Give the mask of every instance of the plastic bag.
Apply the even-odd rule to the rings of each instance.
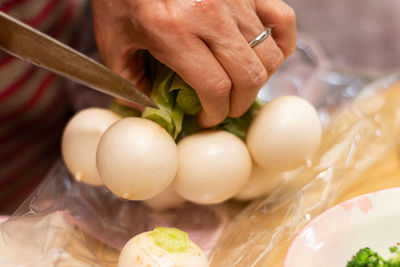
[[[341,110],[332,120],[324,133],[320,148],[307,165],[296,171],[285,184],[280,185],[267,199],[263,199],[254,202],[250,205],[230,223],[222,236],[211,257],[211,266],[282,266],[287,246],[294,237],[310,220],[333,204],[339,193],[355,182],[359,175],[398,143],[400,136],[400,83],[394,84],[400,80],[400,75],[394,75],[378,81],[365,88],[352,104]]]
[[[287,173],[288,179],[282,182],[267,198],[257,200],[248,205],[231,201],[216,206],[202,206],[188,203],[180,208],[160,213],[153,212],[139,202],[121,200],[104,188],[93,187],[76,182],[70,176],[62,163],[58,162],[38,189],[17,211],[9,221],[0,224],[0,266],[116,266],[120,248],[133,236],[156,226],[174,226],[188,232],[191,239],[210,254],[211,266],[278,266],[282,261],[287,245],[294,236],[308,221],[331,205],[339,193],[357,179],[358,175],[397,143],[400,135],[400,88],[384,88],[400,79],[398,75],[392,76],[363,89],[362,94],[350,103],[370,78],[327,70],[319,61],[311,60],[310,51],[299,46],[297,53],[278,73],[268,86],[277,86],[284,81],[291,84],[295,94],[312,97],[311,101],[317,106],[326,127],[320,149],[305,166]],[[288,67],[288,63],[294,66],[304,65],[308,61],[307,71],[298,73],[296,67]],[[276,92],[267,87],[262,93],[269,92],[266,98],[275,96]],[[335,110],[340,110],[334,117]]]
[[[136,234],[153,229],[157,226],[174,226],[190,233],[190,238],[202,247],[205,252],[209,253],[217,241],[229,218],[226,204],[211,206],[201,206],[188,203],[178,209],[162,212],[154,212],[140,202],[123,200],[117,197],[104,187],[94,187],[77,182],[70,175],[62,162],[57,162],[43,183],[35,192],[16,212],[9,220],[1,224],[0,253],[0,266],[21,266],[16,264],[26,263],[22,266],[62,266],[60,262],[74,266],[71,262],[79,260],[91,267],[94,263],[103,266],[114,266],[118,260],[119,252],[127,241]]]

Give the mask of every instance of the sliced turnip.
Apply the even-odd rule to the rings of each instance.
[[[266,195],[272,191],[284,178],[282,173],[268,171],[260,167],[253,162],[252,166],[252,170],[248,182],[244,186],[233,198],[237,200],[246,201]]]
[[[62,138],[62,154],[65,164],[76,180],[93,185],[102,185],[103,182],[98,173],[96,166],[96,151],[98,143],[102,135],[109,126],[120,119],[122,118],[109,110],[98,108],[89,108],[80,111],[72,117],[66,126]]]
[[[151,208],[156,211],[161,211],[177,207],[182,205],[185,201],[185,199],[180,196],[172,186],[169,186],[163,191],[159,194],[152,198],[145,200],[144,201],[145,204]]]
[[[209,266],[208,260],[202,250],[193,242],[189,239],[187,233],[174,228],[157,227],[154,231],[144,232],[132,238],[124,247],[121,252],[118,262],[118,267],[205,267]]]
[[[251,158],[245,145],[239,138],[232,134],[224,131],[210,130],[191,135],[181,140],[178,144],[179,165],[177,175],[173,184],[178,193],[186,199],[196,203],[207,204],[212,204],[222,202],[228,199],[237,193],[244,185],[247,181],[249,177],[251,169]]]
[[[294,96],[283,96],[275,99],[260,109],[250,126],[246,140],[248,148],[255,162],[262,168],[273,171],[284,171],[294,169],[307,161],[316,150],[320,144],[322,129],[321,123],[318,115],[314,107],[302,98]]]
[[[151,198],[158,194],[168,187],[174,178],[176,174],[178,163],[177,148],[175,142],[165,129],[152,121],[141,118],[135,118],[131,117],[122,119],[113,125],[105,132],[100,140],[97,151],[97,166],[99,173],[105,184],[113,193],[123,198],[133,200],[142,200]]]

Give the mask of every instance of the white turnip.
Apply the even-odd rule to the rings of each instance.
[[[283,96],[275,99],[261,108],[252,122],[249,128],[246,141],[249,150],[255,162],[262,168],[272,171],[284,171],[293,169],[305,163],[317,149],[320,143],[322,130],[321,122],[317,113],[313,106],[303,99],[295,96]]]
[[[105,132],[100,140],[97,151],[97,166],[99,173],[105,184],[113,193],[123,198],[131,200],[144,200],[155,196],[167,188],[174,178],[176,174],[178,163],[177,148],[175,142],[165,129],[154,122],[143,118],[129,117],[131,118],[124,118],[114,124]]]
[[[191,135],[181,140],[178,144],[179,165],[176,178],[173,184],[178,193],[186,199],[193,202],[204,204],[213,204],[222,202],[228,199],[237,193],[247,181],[249,177],[251,169],[251,159],[244,142],[234,135],[228,132],[219,130],[210,130]]]
[[[209,265],[208,261],[202,250],[193,242],[188,237],[187,233],[174,228],[157,227],[154,231],[144,232],[132,238],[124,247],[121,252],[118,262],[118,267],[208,267]]]
[[[96,151],[98,143],[102,135],[109,126],[120,119],[122,118],[109,110],[98,108],[89,108],[80,111],[71,118],[64,130],[62,138],[62,154],[65,164],[76,180],[92,185],[102,185],[103,182],[98,173],[96,166]]]

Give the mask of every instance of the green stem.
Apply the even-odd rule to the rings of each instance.
[[[244,141],[246,140],[247,132],[250,125],[252,121],[256,115],[259,109],[265,104],[264,101],[259,98],[258,97],[249,109],[245,114],[238,118],[232,118],[228,117],[222,122],[214,128],[227,131],[232,133],[240,138]]]
[[[140,116],[140,112],[139,111],[129,107],[121,104],[115,100],[111,103],[110,108],[110,110],[114,112],[124,118],[125,117],[136,117]]]
[[[170,92],[171,85],[174,77],[174,72],[162,64],[154,60],[153,67],[154,76],[155,78],[150,96],[153,101],[158,105],[159,109],[150,108],[148,107],[143,111],[142,116],[144,118],[149,119],[157,123],[168,131],[173,138],[176,139],[180,132],[182,127],[183,116],[184,114],[182,110],[175,104],[176,95]]]

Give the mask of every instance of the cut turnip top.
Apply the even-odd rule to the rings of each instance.
[[[93,185],[103,185],[103,182],[98,173],[96,166],[96,151],[98,143],[102,135],[110,125],[122,118],[109,110],[98,108],[89,108],[80,111],[72,117],[66,126],[62,138],[62,154],[65,164],[76,180]]]
[[[293,169],[305,163],[317,149],[320,143],[322,130],[321,122],[317,113],[313,106],[303,99],[295,96],[283,96],[275,99],[261,108],[250,125],[246,140],[248,148],[255,162],[262,168],[272,171],[284,171]]]
[[[181,140],[178,144],[179,165],[177,175],[173,185],[179,194],[190,201],[203,204],[212,204],[222,202],[228,199],[237,193],[247,181],[249,177],[251,169],[251,159],[248,151],[244,143],[239,138],[232,134],[224,131],[210,130],[191,135]]]
[[[124,247],[121,252],[118,262],[118,267],[205,267],[209,266],[208,260],[201,249],[189,239],[187,233],[174,228],[157,227],[154,231],[144,232],[132,238]]]
[[[158,194],[168,187],[173,180],[176,174],[178,163],[177,147],[174,141],[165,129],[152,121],[141,118],[135,118],[131,117],[122,119],[110,127],[104,134],[100,140],[97,151],[97,166],[99,173],[105,184],[113,193],[123,198],[133,200],[142,200],[151,198]]]

